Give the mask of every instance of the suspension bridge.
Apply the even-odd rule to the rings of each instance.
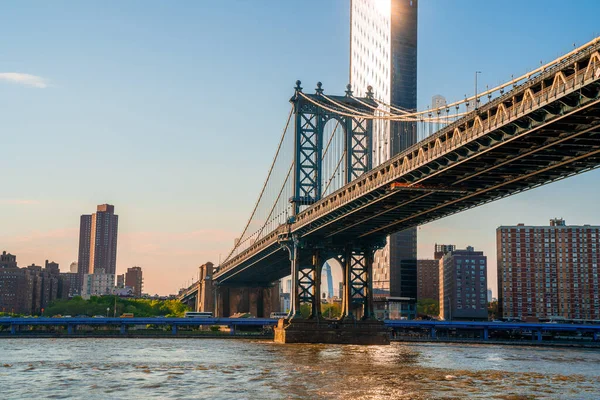
[[[600,37],[592,41],[524,75],[456,102],[423,111],[408,110],[381,102],[369,87],[364,96],[355,96],[349,84],[344,96],[327,95],[319,82],[314,93],[306,93],[298,80],[290,101],[291,107],[274,158],[251,215],[230,253],[218,267],[213,279],[220,286],[266,285],[292,274],[291,319],[281,322],[282,341],[294,341],[291,327],[303,323],[299,312],[301,303],[311,304],[310,321],[320,321],[320,294],[322,265],[328,260],[337,260],[343,268],[343,321],[373,321],[372,265],[374,252],[383,246],[389,234],[597,168],[600,164]],[[401,134],[416,135],[421,141],[379,165],[373,165],[372,131],[377,124],[396,124]]]

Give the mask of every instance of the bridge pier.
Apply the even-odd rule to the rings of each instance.
[[[120,327],[120,333],[121,335],[125,335],[127,333],[127,329],[125,324],[121,324]]]
[[[377,321],[374,317],[372,285],[372,277],[373,255],[378,246],[361,246],[347,245],[341,248],[301,248],[297,241],[291,240],[283,245],[288,249],[292,268],[292,317],[287,320],[281,319],[275,329],[275,341],[281,343],[384,344],[389,344],[389,333],[381,321]],[[342,314],[339,320],[325,320],[321,313],[321,296],[320,292],[322,263],[334,257],[343,267],[343,287]],[[302,316],[300,308],[303,303],[311,303],[311,312],[307,319]]]
[[[273,312],[279,311],[279,285],[255,285],[249,284],[246,286],[231,286],[221,285],[215,287],[216,299],[216,305],[214,313],[215,317],[229,317],[238,313],[248,313],[255,317],[268,317]]]
[[[75,326],[71,324],[68,324],[67,327],[67,333],[68,335],[72,335],[74,332]]]
[[[18,326],[14,324],[11,324],[10,327],[10,333],[11,335],[15,335],[17,334]]]

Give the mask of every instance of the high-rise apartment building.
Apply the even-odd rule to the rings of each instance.
[[[440,263],[439,260],[442,259],[445,254],[457,250],[455,245],[436,244],[434,248],[434,259],[422,259],[417,261],[417,299],[432,299],[439,302]]]
[[[68,299],[80,294],[78,288],[78,281],[79,283],[78,273],[68,272],[66,273],[61,273],[60,275],[59,298],[64,299]]]
[[[29,272],[26,268],[18,268],[15,255],[3,251],[0,257],[0,312],[30,314],[32,306],[32,284]]]
[[[417,300],[426,299],[432,299],[438,301],[439,297],[439,260],[431,259],[419,259],[417,262]]]
[[[115,274],[105,272],[103,268],[99,268],[92,274],[84,274],[84,284],[82,292],[82,296],[84,299],[88,299],[92,296],[112,295],[114,291]]]
[[[114,205],[103,204],[97,206],[97,212],[90,215],[82,215],[80,221],[80,231],[78,265],[78,272],[80,279],[80,287],[83,288],[83,277],[87,274],[93,274],[95,270],[102,269],[108,274],[115,275],[116,271],[117,240],[118,224],[118,215],[114,215]]]
[[[128,270],[125,275],[125,286],[131,287],[133,291],[133,295],[136,297],[141,297],[142,293],[143,285],[142,269],[137,266],[126,269]],[[212,267],[212,263],[208,263]],[[211,273],[212,275],[212,268]]]
[[[442,258],[447,253],[456,250],[456,246],[455,245],[451,245],[437,244],[436,242],[435,246],[434,255],[434,259],[438,260]]]
[[[464,250],[454,250],[445,254],[440,261],[440,317],[445,320],[488,320],[487,303],[487,257],[480,251],[475,251],[473,247],[469,246]]]
[[[58,298],[61,293],[61,284],[58,264],[46,261],[45,268],[33,264],[25,268],[18,268],[15,256],[4,251],[0,256],[0,311],[23,314],[40,314],[42,310],[49,306],[51,302]]]
[[[409,110],[417,110],[417,30],[418,0],[351,0],[350,81],[355,95],[364,96],[368,86],[372,87],[375,97],[387,104],[391,104]],[[395,296],[415,299],[417,295],[417,232],[415,227],[388,236],[386,247],[376,253],[373,268],[373,289],[376,294]],[[416,124],[411,122],[394,122],[375,120],[373,126],[373,166],[379,165],[417,142]]]
[[[522,318],[529,317],[546,318],[561,317],[567,319],[578,319],[595,320],[600,319],[600,281],[598,269],[600,262],[600,226],[568,226],[563,219],[552,219],[549,226],[528,226],[521,224],[514,226],[501,226],[496,230],[498,270],[498,303],[500,315],[505,318]]]

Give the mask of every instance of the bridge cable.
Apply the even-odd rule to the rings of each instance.
[[[287,174],[286,178],[272,207],[268,215],[265,219],[265,222],[258,232],[257,237],[257,241],[260,237],[260,235],[268,223],[270,222],[269,219],[272,215],[282,194],[285,189],[287,183],[291,174],[294,164],[292,163],[289,168]]]
[[[325,193],[328,191],[327,190],[334,179],[335,178],[335,174],[338,170],[341,164],[341,163],[346,155],[346,150],[344,150],[336,166],[336,167],[327,183],[326,187],[323,189],[323,193]]]
[[[239,240],[229,254],[225,257],[224,262],[227,261],[239,246],[240,245],[245,234],[259,205],[261,199],[264,193],[272,173],[274,169],[275,164],[282,146],[293,114],[293,108],[291,108],[289,112],[285,126],[274,157],[271,165],[268,172],[267,177],[263,185],[250,217],[247,222],[243,230]]]

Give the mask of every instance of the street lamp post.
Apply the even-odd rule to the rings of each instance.
[[[475,94],[474,105],[474,109],[477,110],[478,108],[478,87],[477,83],[478,75],[482,73],[481,71],[475,71]]]
[[[108,319],[110,308],[111,307],[107,307],[106,312],[106,316]]]

